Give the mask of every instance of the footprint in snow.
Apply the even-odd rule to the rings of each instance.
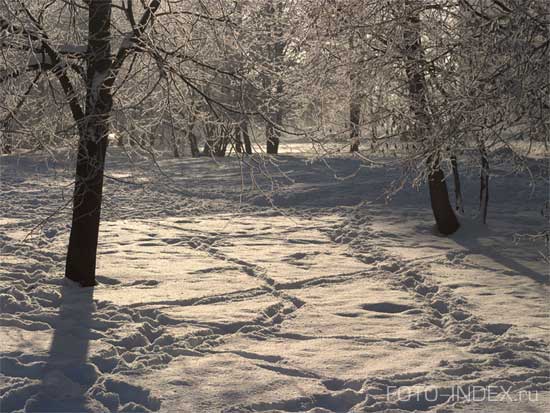
[[[335,313],[335,315],[343,317],[347,317],[352,318],[359,317],[360,315],[360,313],[354,312],[337,312],[339,313]]]
[[[156,286],[161,283],[159,282],[161,281],[153,280],[137,280],[129,284],[126,285],[131,286],[142,286],[151,287]]]
[[[100,283],[100,284],[111,285],[117,285],[122,283],[119,280],[112,278],[104,276],[96,276],[96,281]]]
[[[408,305],[389,302],[380,302],[378,303],[369,303],[361,305],[361,309],[368,311],[380,313],[392,313],[390,314],[398,313],[402,313],[408,310],[412,310],[414,307]]]
[[[496,323],[492,324],[485,324],[484,326],[487,330],[496,335],[502,335],[508,331],[512,326],[512,324],[502,323]]]
[[[44,231],[44,235],[49,239],[50,239],[54,238],[57,234],[58,233],[57,229],[53,228],[51,228]]]

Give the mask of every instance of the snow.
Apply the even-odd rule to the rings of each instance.
[[[1,222],[0,245],[0,410],[23,412],[65,411],[108,412],[267,412],[377,412],[381,411],[546,412],[550,406],[548,292],[548,266],[540,259],[543,243],[513,236],[540,231],[545,221],[540,211],[548,195],[544,183],[530,188],[528,175],[511,175],[504,164],[493,168],[487,227],[476,218],[478,177],[463,166],[466,214],[460,217],[462,228],[448,239],[435,234],[426,188],[402,190],[388,201],[384,192],[401,171],[381,161],[361,168],[358,160],[345,154],[317,161],[302,152],[303,146],[293,145],[273,162],[255,158],[245,168],[243,193],[241,167],[235,157],[220,160],[158,157],[160,172],[152,161],[116,148],[109,149],[107,176],[103,209],[98,262],[98,287],[82,288],[63,278],[64,256],[68,238],[70,211],[63,207],[71,197],[72,160],[59,151],[55,160],[40,154],[11,154],[0,157]],[[270,176],[254,171],[259,188],[250,188],[250,165],[262,165]],[[491,388],[499,398],[468,398],[477,387],[477,392]],[[464,396],[459,400],[449,397],[457,392]]]

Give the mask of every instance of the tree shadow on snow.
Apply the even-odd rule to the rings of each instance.
[[[42,372],[40,391],[29,399],[24,407],[26,412],[100,412],[105,411],[104,406],[86,396],[86,391],[95,383],[98,373],[97,368],[92,364],[87,362],[90,340],[94,336],[91,330],[92,316],[95,309],[93,298],[94,288],[83,288],[71,285],[63,285],[62,289],[58,316],[52,323],[54,327],[53,337],[46,363]]]
[[[503,246],[493,245],[482,245],[479,238],[488,239],[489,231],[485,226],[478,224],[478,229],[470,228],[467,231],[461,230],[452,238],[457,244],[465,248],[468,254],[476,254],[484,256],[490,259],[500,265],[506,268],[505,274],[512,276],[525,276],[539,283],[546,284],[550,283],[549,277],[530,268],[521,263],[510,256],[510,249]],[[466,226],[472,226],[474,223],[466,223]]]

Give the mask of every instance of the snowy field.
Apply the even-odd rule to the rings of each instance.
[[[97,287],[82,289],[63,281],[64,261],[69,228],[73,162],[38,154],[0,157],[0,351],[0,411],[5,412],[383,412],[439,411],[444,412],[550,412],[548,267],[541,258],[545,243],[516,235],[538,233],[546,223],[541,213],[549,188],[541,181],[530,187],[527,175],[514,175],[498,163],[492,171],[488,226],[477,223],[477,178],[473,170],[464,172],[466,208],[460,231],[448,238],[435,235],[427,190],[407,187],[387,200],[384,192],[400,175],[399,169],[378,164],[363,166],[346,155],[312,162],[295,148],[272,162],[255,156],[242,165],[234,157],[216,160],[127,157],[118,147],[109,152],[100,238]]]

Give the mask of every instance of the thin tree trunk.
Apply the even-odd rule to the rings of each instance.
[[[89,2],[89,51],[87,81],[86,114],[79,128],[80,132],[73,203],[73,216],[66,263],[66,277],[85,286],[95,286],[95,271],[101,207],[105,156],[108,143],[109,123],[109,116],[112,106],[111,88],[106,86],[106,79],[112,75],[111,70],[112,65],[110,40],[111,0]]]
[[[271,123],[266,124],[266,131],[267,143],[266,150],[268,154],[277,154],[278,152],[279,143],[280,143],[279,133]]]
[[[234,128],[234,144],[236,153],[240,153],[239,154],[243,152],[243,144],[241,136],[241,131],[239,125],[235,125]]]
[[[488,156],[484,145],[481,145],[480,150],[481,159],[480,182],[480,214],[484,225],[487,221],[487,217],[489,194],[489,165]]]
[[[192,108],[189,117],[189,122],[187,130],[187,137],[192,157],[196,157],[200,156],[200,151],[198,145],[198,140],[196,136],[193,131],[195,126],[196,120],[196,114]]]
[[[243,142],[244,142],[245,152],[250,155],[252,154],[252,147],[248,129],[248,122],[244,119],[240,121],[239,128],[241,130]]]
[[[352,98],[350,104],[350,111],[349,115],[350,117],[350,141],[351,143],[350,148],[350,152],[356,152],[359,150],[360,140],[360,129],[359,122],[360,124],[361,107],[360,103],[356,99]]]
[[[278,152],[280,141],[280,132],[276,126],[280,126],[282,124],[283,114],[281,107],[281,100],[283,89],[283,83],[279,80],[276,87],[276,107],[273,115],[270,122],[266,126],[266,133],[267,141],[266,152],[269,154],[278,154]]]
[[[349,70],[350,84],[349,120],[350,134],[350,152],[356,152],[359,150],[360,140],[360,126],[361,110],[360,87],[356,64],[353,60],[354,42],[353,35],[349,39],[349,50],[350,66]]]
[[[274,73],[281,74],[285,47],[285,42],[283,39],[283,28],[280,22],[283,11],[283,2],[279,1],[270,0],[267,4],[266,12],[268,17],[274,19],[274,24],[272,29],[273,36],[270,40],[274,42],[270,45],[269,56],[269,62],[271,73],[267,76],[266,89],[271,96],[272,109],[269,116],[270,120],[266,125],[266,152],[269,154],[277,154],[280,142],[280,130],[278,129],[282,124],[283,116],[282,103],[281,101],[284,88],[282,79],[278,75],[275,84],[275,95],[272,95],[273,78],[272,73]]]
[[[178,131],[176,131],[176,129],[174,125],[174,121],[173,116],[171,111],[169,112],[170,130],[170,142],[172,146],[172,150],[174,158],[179,158],[180,156],[180,143],[181,143],[179,138],[177,135]],[[165,122],[161,123],[163,131],[165,130]]]
[[[451,155],[451,164],[454,181],[455,201],[455,209],[462,213],[464,212],[463,201],[462,193],[461,188],[460,178],[457,159],[455,155]]]

